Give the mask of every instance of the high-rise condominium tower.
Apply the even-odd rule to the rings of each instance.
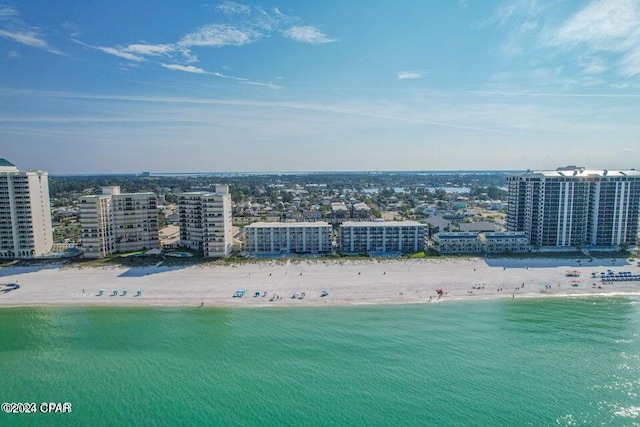
[[[583,167],[568,166],[554,171],[532,171],[508,177],[509,195],[508,201],[507,228],[511,231],[525,231],[533,248],[574,247],[588,246],[606,248],[618,248],[622,246],[634,246],[637,240],[640,203],[640,171],[587,170]]]
[[[179,194],[180,240],[180,245],[187,248],[202,251],[204,257],[225,257],[230,255],[232,250],[232,209],[231,198],[227,185],[216,186],[216,192],[188,192]]]
[[[28,259],[44,255],[52,249],[53,239],[48,182],[48,173],[43,171],[19,171],[16,166],[4,159],[0,159],[0,258],[7,258]]]
[[[128,252],[146,249],[156,249],[159,245],[159,237],[157,199],[156,193],[120,193],[120,187],[103,187],[103,194],[86,196],[81,197],[79,214],[82,231],[82,237],[84,256],[88,258],[98,258],[120,252]]]

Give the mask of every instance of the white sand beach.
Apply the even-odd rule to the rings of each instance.
[[[524,259],[502,258],[437,258],[433,259],[311,260],[268,261],[230,265],[167,267],[110,268],[63,267],[54,265],[25,267],[13,266],[0,268],[0,283],[18,283],[21,288],[0,293],[0,307],[29,306],[189,306],[224,307],[303,306],[409,303],[435,303],[464,299],[545,297],[581,295],[640,295],[640,281],[602,283],[599,274],[611,270],[617,273],[627,270],[640,275],[636,260],[618,259],[601,259],[587,260],[540,258]],[[580,277],[567,277],[566,272],[580,270]],[[237,290],[247,291],[243,297],[232,297]],[[440,288],[445,292],[440,298],[436,290]],[[592,273],[597,273],[598,279],[592,278]],[[324,290],[328,296],[320,296]]]

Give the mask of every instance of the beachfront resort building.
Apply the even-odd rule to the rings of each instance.
[[[437,252],[443,254],[479,254],[520,253],[527,252],[530,248],[526,234],[522,232],[440,232],[432,238],[433,244],[433,249]]]
[[[310,254],[330,253],[332,249],[332,226],[326,222],[279,222],[275,223],[257,222],[244,227],[246,239],[245,251],[252,255],[263,254]]]
[[[4,159],[0,159],[0,258],[7,259],[28,259],[38,257],[50,252],[53,246],[53,238],[48,181],[48,173],[43,171],[19,171],[15,165]]]
[[[589,170],[582,167],[568,166],[552,171],[532,171],[507,177],[509,193],[507,216],[507,227],[509,231],[520,231],[526,233],[532,247],[539,249],[555,249],[585,247],[604,249],[617,249],[623,246],[635,246],[637,238],[640,203],[640,171],[632,170],[622,171],[600,170]]]
[[[228,185],[218,185],[215,192],[206,192],[202,191],[181,193],[178,196],[178,205],[180,220],[180,246],[202,252],[204,257],[226,257],[231,254],[233,242],[232,221],[232,205]]]
[[[103,187],[103,194],[84,196],[80,197],[79,206],[79,216],[82,233],[82,244],[85,258],[99,258],[116,253],[137,251],[147,249],[157,249],[159,245],[157,196],[152,192],[138,193],[121,193],[119,186]]]
[[[339,248],[341,253],[350,254],[385,254],[418,252],[424,250],[426,225],[415,221],[394,221],[390,222],[378,221],[348,221],[340,224],[339,241]]]
[[[487,254],[502,253],[521,253],[529,251],[530,247],[527,235],[523,232],[484,232],[479,235],[483,252]]]
[[[480,237],[480,233],[476,232],[440,232],[433,237],[433,249],[437,252],[443,254],[463,254],[482,253],[482,243]]]

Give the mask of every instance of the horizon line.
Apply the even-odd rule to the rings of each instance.
[[[410,174],[433,173],[503,173],[518,172],[522,169],[453,169],[431,170],[424,169],[422,170],[344,170],[314,171],[220,171],[198,172],[193,171],[189,172],[152,172],[148,171],[138,172],[71,173],[49,173],[49,176],[132,176],[143,177],[142,173],[149,173],[148,177],[169,176],[174,175],[178,176],[195,175],[302,175],[325,174],[386,174],[395,173]]]

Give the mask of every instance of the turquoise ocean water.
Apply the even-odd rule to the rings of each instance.
[[[504,300],[417,305],[304,308],[227,309],[143,308],[21,308],[0,310],[0,402],[71,402],[72,414],[0,414],[0,425],[62,425],[66,426],[133,425],[301,425],[342,425],[365,426],[417,425],[509,426],[518,425],[640,425],[640,300],[633,298],[582,298],[574,299]]]

